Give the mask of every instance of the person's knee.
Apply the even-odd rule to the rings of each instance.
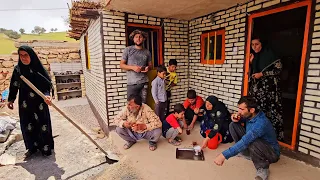
[[[125,129],[120,127],[116,127],[115,131],[118,135],[122,135],[125,131]]]
[[[235,128],[236,123],[235,122],[231,122],[229,125],[229,130],[232,130],[230,129],[234,130]]]
[[[152,139],[158,140],[162,134],[162,129],[160,128],[159,128],[152,130],[153,132],[152,133],[152,137],[153,135]]]

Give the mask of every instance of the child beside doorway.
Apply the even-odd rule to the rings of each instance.
[[[159,115],[159,117],[162,123],[165,119],[166,115],[167,99],[166,86],[165,81],[166,73],[167,71],[165,66],[161,65],[157,67],[157,76],[152,82],[151,86],[152,86],[151,90],[152,96],[154,100],[155,104],[155,112],[158,117]]]
[[[177,65],[177,60],[175,59],[170,59],[169,62],[169,66],[167,68],[167,73],[168,73],[166,77],[166,81],[167,87],[166,85],[167,97],[167,113],[165,114],[169,115],[170,109],[170,105],[171,91],[172,87],[176,86],[178,81],[178,79],[176,71]]]

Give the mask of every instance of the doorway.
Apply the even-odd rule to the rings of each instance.
[[[147,103],[153,110],[154,108],[154,104],[155,104],[151,94],[151,83],[153,80],[157,75],[156,67],[162,64],[163,64],[162,43],[162,39],[163,35],[162,34],[162,30],[161,26],[154,26],[142,24],[127,23],[127,34],[126,32],[127,46],[135,45],[134,44],[134,43],[129,37],[129,36],[134,30],[138,29],[143,31],[147,33],[149,35],[148,36],[143,45],[143,47],[149,50],[151,54],[152,60],[152,69],[147,73],[149,80],[148,86]]]
[[[302,88],[304,77],[304,67],[305,61],[310,19],[311,1],[305,1],[282,7],[259,13],[253,14],[249,16],[249,27],[247,43],[246,73],[245,74],[244,94],[247,94],[248,90],[248,74],[249,64],[248,59],[251,47],[250,48],[251,37],[257,35],[266,41],[263,45],[270,47],[281,60],[282,66],[282,71],[280,75],[281,83],[283,115],[284,133],[284,138],[283,142],[279,142],[280,144],[293,150],[295,149],[298,123],[300,112],[300,107],[302,92]]]

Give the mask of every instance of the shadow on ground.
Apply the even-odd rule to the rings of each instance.
[[[32,157],[25,161],[26,162],[16,164],[16,166],[20,166],[25,169],[31,174],[35,176],[35,180],[42,180],[46,179],[46,180],[51,177],[53,177],[58,180],[58,179],[62,179],[62,175],[66,172],[56,164],[56,161],[55,154],[50,155],[52,156],[45,157],[40,154],[41,153],[37,153],[32,156]]]

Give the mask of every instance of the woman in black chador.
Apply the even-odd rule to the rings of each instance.
[[[50,91],[52,88],[51,80],[47,72],[44,68],[34,50],[27,46],[21,46],[18,50],[19,58],[19,62],[14,68],[10,84],[8,102],[9,109],[13,109],[13,103],[19,90],[19,111],[20,123],[25,145],[27,150],[26,157],[28,157],[39,150],[41,151],[43,155],[50,156],[54,148],[54,143],[52,135],[52,130],[49,109],[47,104],[51,105],[51,100]],[[38,95],[25,83],[20,79],[19,75],[22,75],[32,83],[43,93],[47,96],[46,102]]]
[[[259,37],[253,37],[251,44],[253,52],[250,58],[250,62],[251,76],[249,86],[249,95],[253,96],[259,104],[259,108],[264,112],[273,125],[273,126],[276,131],[278,140],[282,141],[284,137],[283,123],[282,106],[282,102],[280,84],[280,74],[282,69],[282,65],[280,59],[276,56],[272,50],[264,45],[261,41]]]

